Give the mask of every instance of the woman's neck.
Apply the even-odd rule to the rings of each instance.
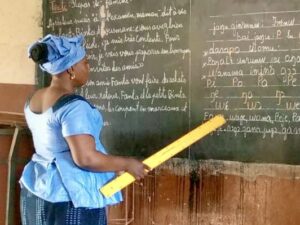
[[[53,76],[52,79],[50,86],[52,88],[53,88],[65,91],[66,92],[74,93],[75,92],[75,88],[72,83],[73,82],[69,79],[69,75],[67,74],[68,75],[61,74],[63,75]]]

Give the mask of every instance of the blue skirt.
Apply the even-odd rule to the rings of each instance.
[[[44,200],[34,195],[25,188],[21,188],[21,192],[20,207],[22,223],[24,225],[107,225],[106,212],[105,208],[90,209],[81,207],[77,208],[73,206],[72,202],[66,202],[52,203]]]

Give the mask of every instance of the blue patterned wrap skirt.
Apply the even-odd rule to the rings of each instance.
[[[25,225],[107,225],[106,212],[106,208],[89,208],[81,207],[75,208],[71,201],[67,202],[63,202],[53,203],[46,201],[36,196],[30,192],[26,188],[22,188],[21,191],[20,207],[22,224]]]

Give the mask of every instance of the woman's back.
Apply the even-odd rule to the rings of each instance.
[[[60,88],[52,87],[48,87],[46,88],[40,89],[35,92],[32,96],[29,101],[29,106],[32,112],[39,114],[44,112],[46,111],[53,106],[58,99],[62,96],[69,93],[68,91]]]

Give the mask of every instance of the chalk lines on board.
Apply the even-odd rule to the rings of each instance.
[[[278,28],[293,27],[300,26],[300,24],[294,24],[292,25],[277,25],[267,26],[251,27],[244,27],[240,28],[232,27],[234,28],[230,27],[226,26],[227,27],[222,27],[222,29],[217,29],[213,28],[207,29],[210,31],[214,31],[212,32],[219,31],[223,31],[221,32],[225,31],[238,30],[254,30],[261,29],[274,28]]]
[[[219,39],[213,40],[209,39],[211,40],[206,40],[207,43],[211,43],[224,42],[244,42],[249,41],[253,42],[255,41],[259,43],[259,42],[263,43],[260,41],[271,41],[284,40],[284,38],[274,38],[270,37],[270,38],[261,39],[257,38],[258,39],[253,38],[245,39],[247,38],[241,39]],[[298,40],[299,38],[290,38],[288,39],[294,40],[292,39],[296,40],[296,39]]]
[[[283,127],[278,130],[276,127],[268,128],[252,127],[245,127],[241,130],[237,128],[239,127],[234,127],[230,128],[219,128],[216,132],[234,133],[235,136],[237,136],[237,134],[242,134],[246,139],[248,133],[249,134],[258,134],[262,135],[263,138],[266,138],[268,134],[272,138],[276,137],[274,136],[276,135],[283,136],[283,140],[286,141],[287,139],[287,135],[299,135],[300,133],[300,132],[299,128],[285,127]]]
[[[232,42],[246,42],[250,41],[251,42],[264,43],[266,41],[275,41],[290,40],[300,40],[300,38],[296,37],[290,37],[288,38],[272,38],[258,39],[252,38],[246,39],[248,38],[242,39],[219,39],[211,40],[213,39],[207,40],[205,41],[208,43],[215,43]],[[299,50],[298,48],[297,50]]]
[[[300,111],[300,108],[294,108],[290,109],[282,108],[232,108],[234,109],[230,109],[230,111],[263,111],[261,112],[268,111],[286,111],[284,112],[289,111]],[[224,109],[222,108],[203,108],[204,110],[209,111],[224,111]]]
[[[227,55],[236,54],[234,55],[239,54],[258,53],[266,53],[273,52],[271,53],[282,52],[287,52],[291,50],[287,49],[274,49],[274,48],[272,45],[270,48],[266,47],[266,50],[258,51],[247,51],[231,52],[210,52],[205,50],[203,51],[204,55],[203,53],[204,56],[210,55],[214,55],[229,54]],[[300,50],[300,49],[296,49],[293,51],[297,51]]]
[[[245,86],[241,85],[225,85],[219,86],[215,85],[211,86],[208,86],[202,87],[206,89],[215,88],[213,89],[218,88],[246,88],[244,87],[251,88],[260,88],[264,87],[262,88],[273,87],[281,87],[279,88],[286,87],[290,87],[288,88],[295,87],[300,87],[300,85],[292,84],[294,85],[272,85],[269,84],[265,85],[249,85]]]
[[[222,78],[229,77],[239,77],[250,76],[254,77],[259,76],[275,76],[275,74],[267,74],[263,73],[260,73],[256,74],[220,74],[222,75],[214,74],[205,74],[201,75],[201,78],[204,79],[214,77],[224,77]],[[300,73],[293,73],[293,75],[299,75]],[[285,75],[280,75],[283,76]]]
[[[212,96],[214,97],[210,96],[206,96],[201,98],[208,99],[245,99],[245,97],[243,96],[216,96],[218,97]],[[251,99],[278,99],[278,96],[251,96]],[[300,96],[285,96],[281,98],[290,99],[300,99]]]
[[[219,67],[222,65],[252,65],[271,64],[279,64],[279,62],[265,62],[257,61],[257,62],[253,60],[254,61],[245,60],[241,60],[237,63],[232,62],[228,61],[229,62],[225,62],[217,63],[219,62],[215,60],[215,63],[213,60],[212,63],[208,63],[204,62],[202,66],[202,68],[209,66],[213,67],[214,66],[218,68]],[[286,62],[284,63],[288,63],[290,62]]]
[[[243,13],[239,13],[227,15],[212,15],[208,17],[213,18],[217,18],[230,17],[247,16],[256,15],[273,14],[278,14],[295,13],[299,13],[300,11],[300,10],[291,10],[289,11],[265,11],[259,12]]]

